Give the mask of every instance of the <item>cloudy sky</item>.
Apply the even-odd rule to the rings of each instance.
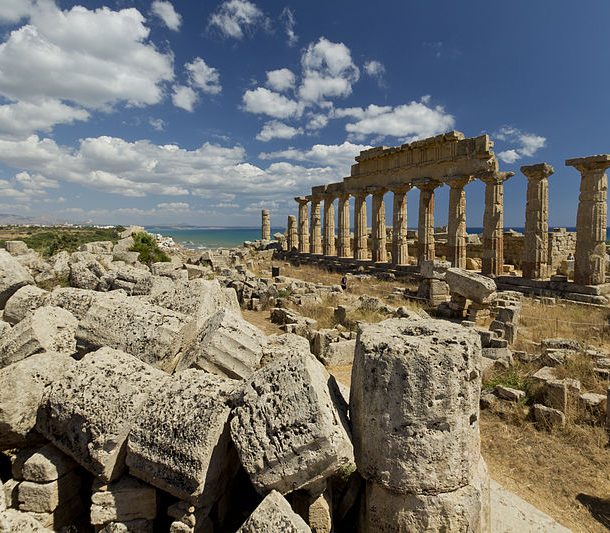
[[[271,208],[274,227],[285,224],[286,215],[297,213],[293,196],[307,194],[312,186],[344,178],[359,151],[373,145],[395,145],[457,128],[468,136],[490,133],[503,168],[518,172],[505,186],[506,225],[522,226],[525,208],[525,178],[518,173],[519,165],[548,161],[557,171],[551,178],[551,224],[574,226],[579,180],[578,172],[563,165],[566,158],[610,152],[610,48],[607,37],[610,3],[606,0],[554,0],[552,10],[544,1],[514,0],[510,2],[394,0],[375,4],[359,0],[288,2],[253,0],[112,0],[75,2],[64,0],[0,0],[0,212],[104,223],[185,223],[203,225],[249,226],[259,224],[261,206]],[[467,187],[469,227],[482,225],[483,187],[475,182]],[[447,187],[437,193],[436,222],[446,223]],[[409,226],[417,221],[417,190],[409,194]]]

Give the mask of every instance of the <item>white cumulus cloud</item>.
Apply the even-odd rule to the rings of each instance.
[[[266,72],[267,80],[266,85],[273,90],[281,92],[294,88],[296,79],[295,75],[289,68],[284,68]]]
[[[513,126],[504,126],[492,135],[493,137],[510,145],[509,148],[498,153],[498,158],[508,164],[512,164],[525,157],[533,157],[538,151],[546,146],[546,138],[542,136],[530,133],[524,132]]]
[[[267,142],[273,139],[290,139],[303,133],[303,129],[293,127],[276,120],[265,123],[262,129],[256,137],[259,141]]]
[[[243,101],[244,109],[250,113],[267,115],[271,117],[283,119],[300,115],[302,109],[299,103],[271,90],[261,87],[251,90],[247,90],[243,96]]]
[[[185,110],[191,112],[193,111],[198,99],[198,96],[195,90],[188,86],[178,85],[173,86],[172,101],[175,106]]]
[[[154,0],[151,7],[152,12],[163,21],[168,28],[174,31],[178,31],[180,27],[182,19],[180,15],[176,12],[172,2],[161,0]]]
[[[187,63],[185,67],[189,74],[190,85],[200,90],[205,93],[214,95],[220,93],[222,89],[220,82],[220,76],[217,69],[206,64],[205,60],[200,57],[196,57],[191,63]]]
[[[40,2],[30,15],[30,23],[10,33],[8,39],[0,45],[0,95],[12,100],[53,99],[66,100],[87,108],[103,108],[119,102],[125,102],[135,105],[157,104],[163,97],[162,83],[173,79],[172,55],[160,53],[147,39],[150,31],[144,24],[145,18],[134,8],[113,11],[105,7],[92,11],[78,5],[67,11],[61,11],[53,3]]]
[[[315,44],[311,43],[303,55],[301,61],[303,72],[303,79],[298,93],[302,99],[309,102],[321,103],[328,98],[349,96],[352,91],[352,85],[359,80],[359,70],[352,60],[350,49],[344,43],[333,43],[322,36]]]
[[[248,0],[227,0],[221,4],[217,9],[210,17],[208,26],[219,30],[222,35],[228,38],[242,39],[247,32],[251,32],[258,27],[268,27],[269,21],[260,8]]]
[[[391,136],[403,141],[408,141],[433,136],[452,129],[455,123],[454,117],[446,112],[441,106],[431,107],[422,102],[412,102],[397,106],[379,106],[372,104],[365,108],[353,108],[337,109],[334,114],[335,118],[349,117],[357,120],[347,123],[345,129],[353,139],[361,140],[371,136],[382,137]]]
[[[346,141],[344,143],[337,145],[314,144],[309,150],[304,150],[292,148],[285,150],[273,152],[263,152],[259,154],[259,158],[263,160],[284,159],[291,161],[303,162],[335,168],[343,175],[348,175],[351,169],[351,165],[355,163],[355,157],[362,151],[372,147],[369,145],[356,144]]]

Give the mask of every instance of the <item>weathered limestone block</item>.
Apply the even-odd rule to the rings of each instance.
[[[69,277],[70,269],[69,264],[70,256],[67,251],[61,251],[50,258],[50,264],[51,263],[54,275],[58,278],[62,278],[66,279]]]
[[[15,509],[8,509],[5,511],[0,513],[0,533],[52,533],[52,530],[45,527],[29,513],[21,512]]]
[[[73,366],[63,377],[52,384],[38,414],[37,429],[60,449],[71,456],[85,468],[107,482],[119,477],[124,467],[124,459],[127,436],[149,394],[154,393],[167,377],[164,373],[123,352],[106,347],[87,355]]]
[[[85,243],[80,246],[80,251],[84,251],[89,252],[94,254],[98,254],[111,253],[115,244],[111,241],[96,241],[94,242]]]
[[[361,528],[361,533],[394,532],[473,532],[490,533],[490,482],[485,465],[481,458],[478,472],[472,483],[454,491],[435,494],[397,494],[374,482],[367,482],[366,487],[364,518]]]
[[[448,492],[468,484],[476,471],[480,450],[479,423],[479,398],[481,378],[481,348],[479,335],[473,330],[439,320],[413,321],[406,319],[390,319],[377,324],[363,326],[358,336],[351,383],[350,412],[352,423],[356,464],[363,477],[395,492],[404,493]]]
[[[0,250],[0,310],[4,309],[7,300],[20,288],[26,285],[30,285],[34,284],[34,280],[28,269],[24,267],[13,257],[5,250]]]
[[[152,303],[195,318],[201,323],[220,310],[229,309],[237,314],[241,312],[236,297],[230,297],[217,280],[194,279],[192,280],[176,282],[169,290],[158,295],[150,300]]]
[[[229,400],[235,387],[235,381],[209,374],[197,369],[190,369],[175,375],[164,383],[157,392],[149,397],[129,435],[127,461],[131,474],[182,499],[189,501],[198,507],[211,506],[221,496],[225,486],[232,477],[238,463],[231,441],[229,427]]]
[[[52,512],[39,513],[37,512],[29,512],[28,514],[34,518],[45,527],[50,528],[55,531],[64,531],[63,527],[70,530],[70,526],[76,527],[76,524],[80,524],[85,519],[84,516],[86,510],[82,500],[77,494],[67,501],[61,500],[57,508]]]
[[[68,456],[51,444],[47,444],[34,452],[26,459],[21,467],[21,475],[24,480],[39,483],[45,483],[57,480],[76,468],[77,464]]]
[[[69,312],[58,307],[46,306],[37,309],[16,325],[0,341],[0,367],[4,367],[22,360],[32,355],[45,351],[53,351],[70,355],[76,352],[76,343],[75,334],[78,324],[77,319]]]
[[[232,311],[227,309],[219,311],[209,318],[198,332],[196,337],[184,351],[183,357],[178,366],[178,371],[191,367],[199,368],[209,372],[235,379],[243,379],[248,377],[259,367],[264,347],[267,343],[266,334]]]
[[[101,276],[105,273],[103,268],[96,260],[89,263],[76,261],[70,264],[70,273],[69,280],[71,286],[84,289],[95,290],[97,289]]]
[[[356,343],[356,339],[351,340],[346,340],[330,343],[327,348],[324,354],[318,357],[325,366],[332,366],[352,364],[354,357]]]
[[[491,279],[485,276],[465,270],[456,268],[448,268],[445,275],[445,280],[449,285],[450,292],[458,295],[478,303],[485,304],[490,303],[493,299],[497,288],[495,282]]]
[[[91,497],[91,509],[90,518],[91,524],[101,525],[113,522],[125,522],[142,519],[151,520],[156,517],[157,507],[156,489],[130,476],[125,475],[120,479],[107,485],[94,485],[94,491]]]
[[[185,332],[189,327],[191,320],[182,314],[135,299],[120,295],[109,294],[96,298],[79,324],[77,332],[78,345],[91,349],[107,346],[129,353],[147,363],[169,372],[173,371],[177,363],[184,338]]]
[[[112,284],[113,288],[124,288],[120,286],[120,282],[126,282],[130,287],[129,295],[143,295],[150,294],[152,286],[152,274],[146,269],[137,268],[125,265],[116,272],[116,277]]]
[[[12,325],[16,324],[22,320],[33,311],[45,305],[49,298],[50,293],[34,285],[26,285],[18,290],[10,297],[6,303],[3,316],[4,320]]]
[[[282,493],[287,493],[328,477],[353,461],[353,453],[346,416],[346,408],[335,381],[313,355],[296,354],[278,360],[255,373],[246,384],[244,392],[231,422],[231,434],[240,456],[241,462],[259,493],[275,489]]]
[[[81,485],[81,478],[75,471],[71,471],[60,478],[54,481],[46,483],[40,483],[28,481],[24,481],[20,483],[17,489],[17,496],[20,510],[41,513],[52,513],[62,502],[71,500],[79,492]]]
[[[65,288],[57,288],[50,293],[48,305],[59,307],[70,312],[80,321],[86,314],[96,298],[104,296],[95,291],[70,287]]]
[[[261,367],[266,366],[272,362],[283,357],[296,354],[307,355],[311,354],[309,341],[303,337],[292,333],[284,333],[286,334],[268,336],[268,342],[263,348],[263,355],[260,362]]]
[[[259,533],[263,531],[270,533],[311,533],[311,529],[300,516],[293,511],[290,505],[280,493],[274,490],[270,492],[256,509],[239,529],[237,533]]]
[[[533,407],[533,412],[534,418],[539,425],[546,429],[550,429],[554,427],[564,427],[566,423],[566,416],[562,411],[540,404],[535,404]]]
[[[13,240],[11,241],[5,241],[5,247],[7,252],[14,256],[19,255],[26,254],[30,250],[28,246],[25,242],[17,240]]]
[[[11,507],[16,508],[18,504],[17,495],[17,489],[19,482],[14,479],[9,479],[3,483],[2,490],[5,503],[7,507]]]

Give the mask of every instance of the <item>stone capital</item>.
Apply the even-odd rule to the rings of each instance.
[[[414,186],[410,183],[404,183],[406,184],[391,185],[389,189],[392,193],[397,194],[405,194],[409,192],[413,187]]]
[[[387,189],[382,187],[372,186],[370,186],[366,188],[367,193],[372,195],[375,196],[379,196],[379,195],[383,196],[387,191]]]
[[[550,165],[546,163],[533,164],[535,165],[521,166],[520,168],[521,172],[530,180],[539,180],[547,178],[554,173],[554,168]]]
[[[422,191],[432,191],[443,184],[437,181],[427,178],[417,178],[413,180],[412,184],[416,187]]]
[[[450,188],[455,189],[462,189],[476,178],[472,176],[452,176],[454,177],[449,177],[444,180],[445,184],[447,184]]]
[[[581,158],[574,158],[565,161],[566,166],[574,166],[579,172],[584,173],[594,171],[599,171],[603,172],[610,167],[610,154],[602,154]]]
[[[310,199],[307,197],[295,197],[294,200],[301,205],[303,205],[309,203]]]
[[[500,172],[493,171],[477,174],[476,177],[485,183],[494,185],[499,185],[511,177],[514,176],[514,172]]]

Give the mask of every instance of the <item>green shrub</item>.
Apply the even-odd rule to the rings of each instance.
[[[129,249],[132,251],[139,252],[139,261],[148,265],[157,262],[170,262],[170,257],[159,248],[153,236],[145,232],[140,232],[133,235],[134,245]]]

